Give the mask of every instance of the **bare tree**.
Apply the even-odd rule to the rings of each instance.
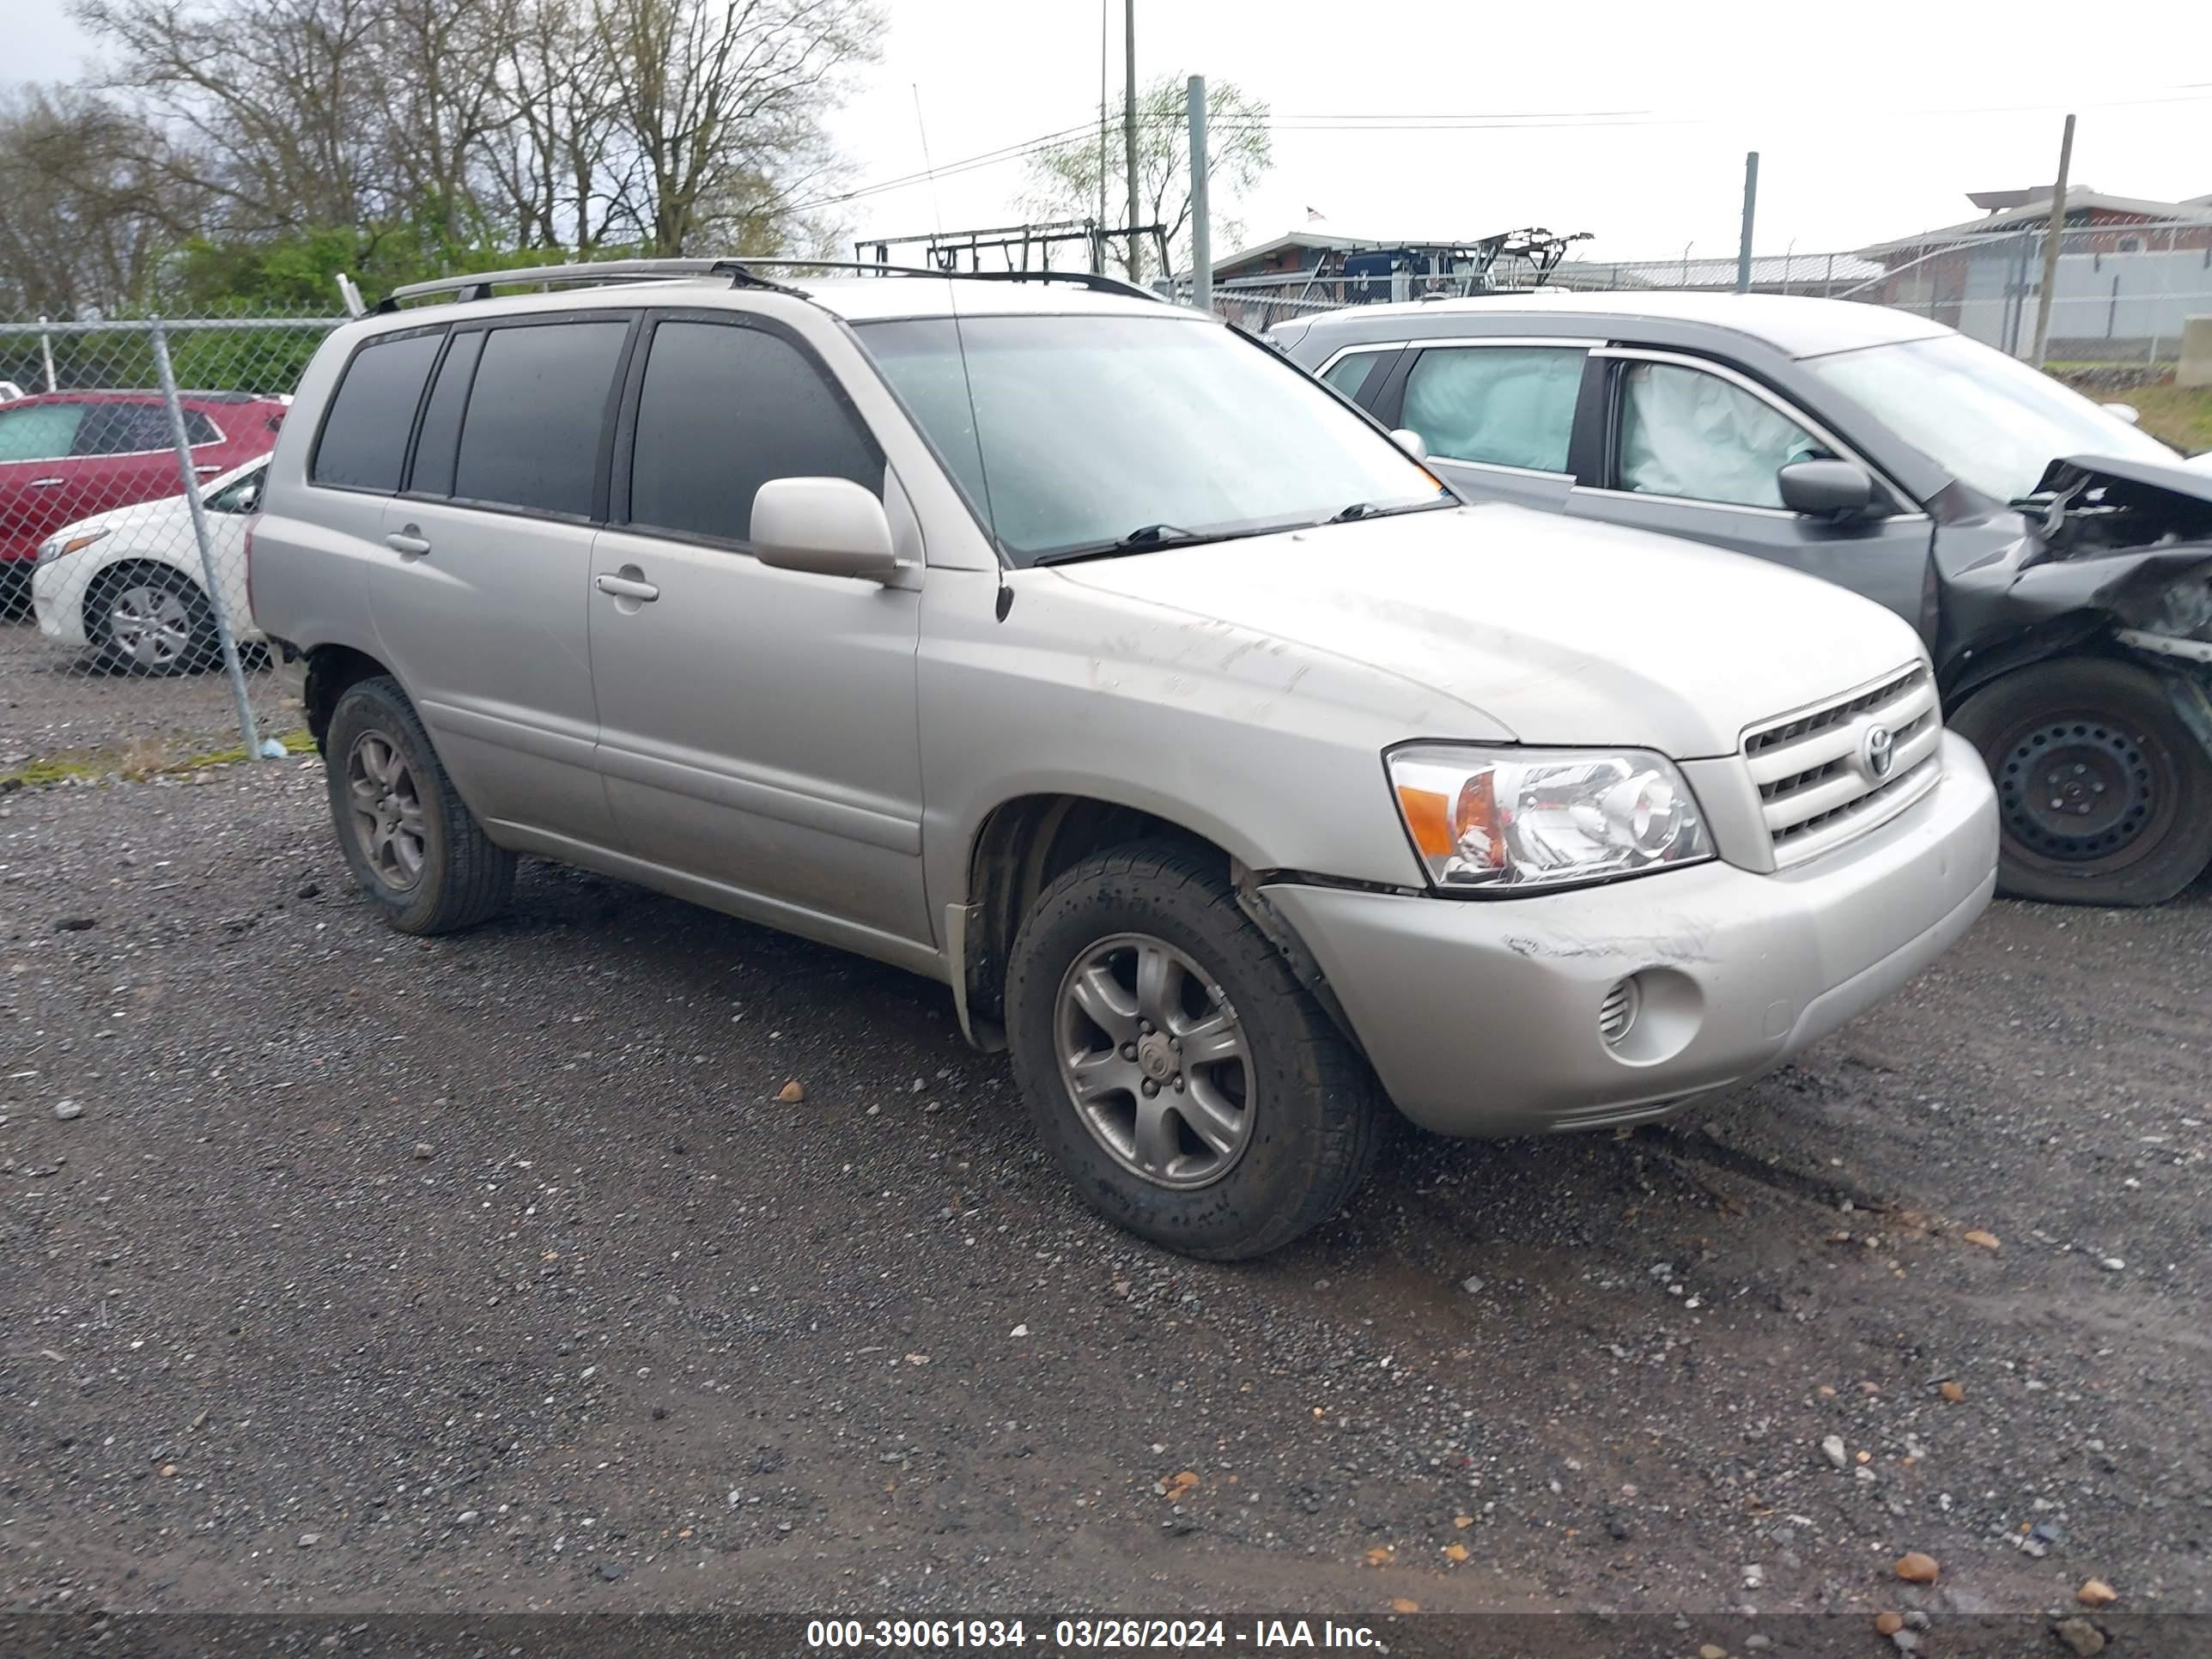
[[[502,52],[496,80],[505,122],[487,149],[486,161],[498,211],[521,248],[568,248],[586,258],[606,243],[637,240],[642,234],[637,218],[635,161],[623,143],[617,101],[605,77],[588,67],[597,25],[587,0],[523,0]]]
[[[780,237],[792,204],[822,176],[830,157],[822,122],[843,94],[847,70],[875,57],[883,20],[872,0],[591,0],[598,64],[613,88],[625,143],[635,161],[639,218],[648,252],[673,255],[710,234]]]
[[[161,257],[192,223],[199,203],[170,187],[161,173],[164,144],[160,133],[108,100],[76,88],[26,88],[0,102],[0,313],[78,317],[112,311],[141,296],[153,279]]]
[[[120,53],[110,84],[137,97],[149,117],[178,139],[157,160],[173,184],[206,192],[220,204],[220,228],[248,235],[317,227],[359,225],[378,218],[392,204],[390,160],[381,151],[374,47],[380,0],[258,0],[250,13],[215,3],[191,6],[174,0],[79,0],[76,14],[83,26]]]
[[[417,222],[434,222],[442,246],[452,248],[483,227],[476,198],[495,135],[507,125],[508,100],[501,78],[522,18],[521,0],[375,0],[373,92],[379,111],[378,146],[393,170],[387,187],[412,204]]]
[[[1103,135],[1091,132],[1031,156],[1024,207],[1048,219],[1091,217],[1097,215],[1103,166],[1109,198],[1127,216],[1120,222],[1162,225],[1170,269],[1187,258],[1192,209],[1185,81],[1171,75],[1156,79],[1140,89],[1137,107],[1139,202],[1127,204],[1122,127],[1116,118]],[[1273,163],[1267,104],[1226,81],[1208,83],[1208,178],[1217,246],[1236,234],[1236,222],[1221,210],[1257,185]],[[1127,239],[1108,239],[1111,258],[1127,272],[1129,257]]]

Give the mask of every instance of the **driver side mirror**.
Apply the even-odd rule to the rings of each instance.
[[[2101,405],[2108,413],[2132,426],[2139,424],[2141,413],[2135,406],[2123,402],[2106,402]]]
[[[1392,431],[1391,437],[1406,453],[1417,462],[1425,463],[1429,453],[1425,441],[1419,433],[1410,428],[1399,428]]]
[[[1833,459],[1802,460],[1782,466],[1776,476],[1782,505],[1787,509],[1808,516],[1838,520],[1865,514],[1874,500],[1874,483],[1866,471],[1854,462]]]
[[[755,556],[763,565],[817,574],[891,582],[900,571],[888,515],[876,495],[850,480],[820,477],[772,478],[757,489],[752,509],[750,540]]]

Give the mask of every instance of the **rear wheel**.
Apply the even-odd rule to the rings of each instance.
[[[427,936],[474,926],[503,908],[512,894],[515,857],[490,841],[454,789],[416,714],[395,680],[380,676],[356,682],[343,693],[334,708],[323,745],[332,817],[345,857],[357,881],[398,932]]]
[[[169,676],[204,671],[220,659],[220,647],[212,611],[198,585],[183,573],[161,565],[121,566],[103,574],[94,582],[87,596],[86,632],[112,667],[139,675]]]
[[[2119,905],[2153,905],[2176,896],[2212,861],[2212,760],[2185,725],[2158,676],[2133,665],[2092,658],[2069,658],[2033,665],[1978,692],[1951,717],[1950,725],[1979,748],[1997,788],[2001,818],[2000,888],[2013,896],[2054,902]]]
[[[1224,876],[1201,854],[1170,843],[1145,842],[1102,854],[1072,868],[1046,891],[1020,929],[1011,959],[1006,1007],[1015,1071],[1042,1140],[1086,1200],[1117,1224],[1182,1254],[1220,1260],[1257,1255],[1282,1245],[1332,1216],[1351,1195],[1371,1165],[1385,1110],[1366,1064],[1297,981],[1280,955],[1242,911]]]

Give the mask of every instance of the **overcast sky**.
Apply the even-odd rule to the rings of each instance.
[[[1340,235],[1468,239],[1532,222],[1595,236],[1581,252],[1599,258],[1723,256],[1735,250],[1744,151],[1760,151],[1759,252],[1838,250],[1974,216],[1965,191],[2046,183],[2054,173],[2062,112],[2079,111],[2075,180],[2111,193],[2173,199],[2212,193],[2212,8],[2200,0],[2022,1],[2002,9],[1920,0],[1853,0],[1842,7],[1760,0],[1584,0],[1515,9],[1415,0],[1136,0],[1139,78],[1167,72],[1237,82],[1293,126],[1277,131],[1275,170],[1252,198],[1224,207],[1255,243],[1305,224],[1311,208]],[[916,96],[937,168],[1097,118],[1100,72],[1100,0],[888,0],[884,56],[833,124],[860,186],[922,170]],[[890,234],[1018,222],[1024,168],[1017,159],[866,197],[842,208],[855,233]],[[13,0],[9,72],[49,80],[77,73],[88,50],[58,0]],[[1490,119],[1534,112],[1530,123],[1453,131],[1383,130],[1393,118]],[[1115,98],[1119,96],[1121,0],[1110,0]],[[1314,130],[1319,118],[1367,118],[1365,127]]]

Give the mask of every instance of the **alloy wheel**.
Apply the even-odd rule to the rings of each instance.
[[[144,583],[135,583],[118,589],[109,601],[107,624],[110,639],[133,667],[159,671],[177,665],[191,647],[194,621],[183,597],[172,589]]]
[[[414,771],[405,754],[384,733],[372,730],[358,736],[347,757],[346,776],[351,825],[363,856],[380,880],[396,891],[410,890],[421,877],[426,856],[427,839],[424,811]]]
[[[1219,986],[1182,950],[1150,935],[1127,933],[1102,940],[1081,953],[1062,978],[1055,1008],[1055,1048],[1062,1083],[1084,1126],[1115,1161],[1148,1182],[1174,1190],[1201,1188],[1225,1176],[1249,1145],[1255,1116],[1254,1071],[1242,1024]]]

